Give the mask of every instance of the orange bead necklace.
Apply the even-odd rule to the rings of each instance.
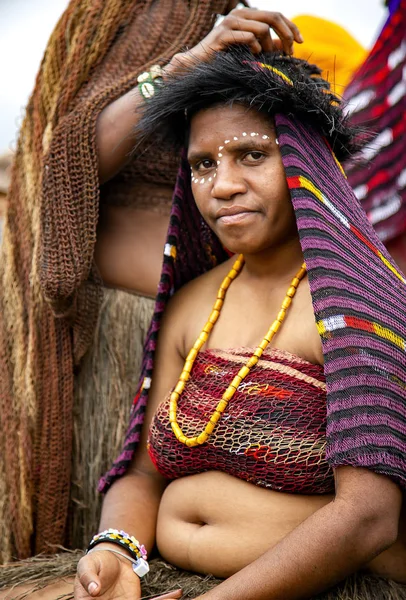
[[[300,282],[306,272],[305,262],[291,282],[278,314],[262,341],[246,364],[239,371],[224,393],[216,408],[202,432],[198,435],[190,438],[184,435],[177,421],[177,405],[180,397],[190,376],[193,365],[198,353],[206,341],[218,318],[225,299],[226,292],[232,281],[239,275],[245,261],[243,255],[239,255],[228,274],[223,280],[218,292],[216,300],[209,318],[203,329],[186,359],[180,378],[171,395],[170,402],[169,417],[172,429],[178,441],[190,447],[198,446],[206,442],[217,424],[238,387],[256,364],[282,323]]]

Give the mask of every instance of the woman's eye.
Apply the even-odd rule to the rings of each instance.
[[[194,170],[198,172],[201,171],[207,170],[213,167],[214,163],[215,162],[209,159],[205,159],[203,160],[202,160],[195,165]]]
[[[265,156],[262,152],[258,151],[254,151],[247,153],[243,158],[249,162],[257,162],[264,158]]]

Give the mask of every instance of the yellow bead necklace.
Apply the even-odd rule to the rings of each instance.
[[[283,321],[301,280],[306,272],[305,262],[292,280],[282,303],[280,311],[263,339],[245,366],[243,366],[227,388],[204,429],[199,435],[189,438],[184,435],[177,421],[177,406],[179,398],[182,393],[189,378],[193,365],[198,353],[208,338],[211,331],[219,316],[227,290],[232,282],[239,274],[244,264],[244,258],[241,253],[219,288],[216,300],[209,318],[203,329],[186,359],[180,378],[171,395],[169,417],[172,429],[178,441],[190,447],[198,446],[205,443],[211,434],[241,382],[249,373],[251,368],[255,366],[273,337],[280,327]]]

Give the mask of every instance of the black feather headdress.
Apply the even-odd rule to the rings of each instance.
[[[218,104],[242,104],[273,116],[275,113],[293,115],[303,123],[310,125],[326,137],[339,160],[346,158],[353,150],[352,141],[355,131],[348,125],[342,110],[340,98],[331,93],[328,82],[321,77],[319,68],[305,61],[281,55],[278,51],[254,56],[249,49],[238,47],[219,53],[209,62],[196,62],[189,68],[168,77],[155,96],[145,105],[138,127],[138,137],[144,141],[152,134],[159,134],[166,143],[170,143],[177,148],[187,145],[187,134],[190,120],[195,113]]]

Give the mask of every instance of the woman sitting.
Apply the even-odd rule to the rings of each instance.
[[[316,69],[304,62],[272,54],[256,58],[248,52],[220,53],[212,63],[200,65],[164,86],[151,102],[141,123],[146,136],[157,132],[187,146],[187,157],[178,179],[155,315],[146,349],[142,387],[136,399],[124,452],[101,484],[105,491],[114,480],[105,500],[100,530],[117,529],[120,533],[106,531],[92,540],[90,553],[79,562],[75,598],[141,597],[140,580],[132,573],[131,557],[137,561],[136,572],[143,574],[138,546],[129,551],[125,532],[136,535],[150,552],[155,544],[162,558],[181,569],[226,579],[204,596],[210,599],[312,598],[361,568],[377,577],[359,576],[356,593],[348,583],[343,598],[406,598],[406,526],[401,514],[405,475],[405,280],[377,238],[347,184],[337,159],[347,155],[352,140],[336,98],[331,95]],[[169,303],[161,320],[166,299],[179,288]]]
[[[158,132],[188,147],[178,178],[155,313],[146,346],[142,384],[134,404],[124,451],[100,485],[106,495],[99,534],[91,541],[88,554],[79,562],[74,598],[132,599],[181,587],[189,598],[259,600],[309,598],[314,597],[369,600],[406,598],[406,530],[402,510],[402,492],[406,483],[404,404],[406,380],[405,349],[405,280],[377,238],[345,180],[338,160],[349,152],[352,132],[347,128],[338,102],[308,63],[274,54],[254,57],[249,51],[219,53],[213,62],[199,65],[164,85],[151,101],[141,122],[145,137]],[[199,586],[186,591],[184,570],[211,575],[223,581],[202,578]],[[155,546],[164,561],[152,561],[149,574],[145,557]],[[180,597],[175,590],[168,597]]]

